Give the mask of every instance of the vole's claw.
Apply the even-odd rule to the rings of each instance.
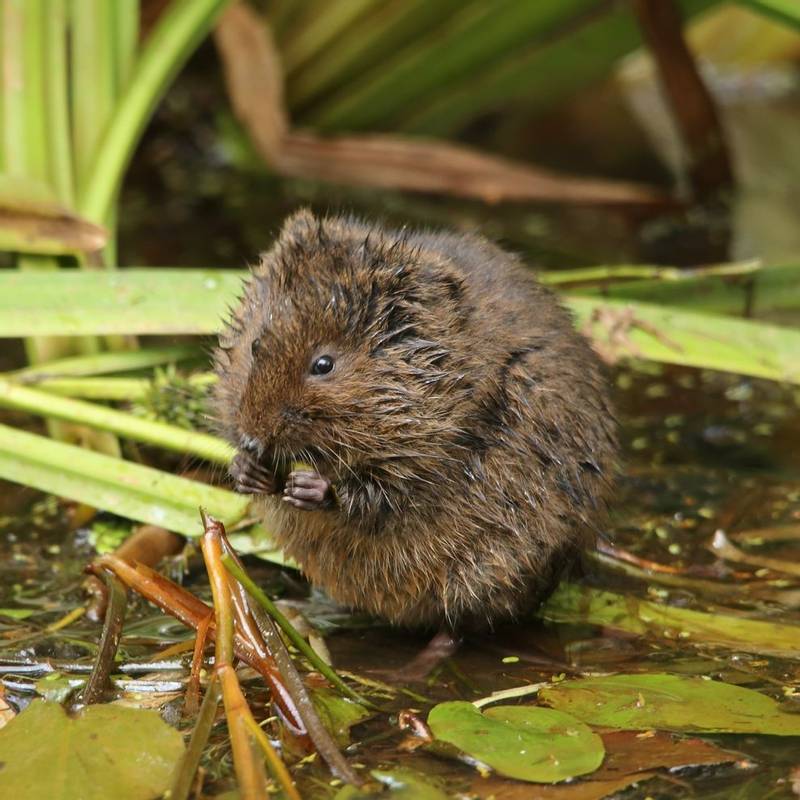
[[[315,472],[298,470],[291,473],[288,478],[285,486],[283,500],[296,508],[303,510],[318,510],[330,507],[332,503],[331,481]]]
[[[282,499],[288,504],[296,508],[303,510],[320,510],[321,506],[318,504],[297,499],[288,495],[284,495]]]

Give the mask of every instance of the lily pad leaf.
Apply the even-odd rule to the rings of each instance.
[[[780,735],[800,735],[800,715],[784,712],[775,700],[754,690],[706,679],[668,674],[634,674],[564,681],[539,691],[539,699],[547,705],[568,713],[589,724],[629,730],[658,729],[683,732],[716,733],[746,733]]]
[[[103,800],[112,797],[116,800],[150,800],[159,796],[169,788],[173,771],[184,750],[182,735],[164,722],[156,712],[113,705],[92,705],[71,719],[60,705],[36,700],[0,731],[0,797],[47,798],[51,800]]]
[[[604,749],[602,739],[576,718],[560,711],[532,706],[496,706],[483,713],[469,702],[456,701],[442,703],[433,708],[428,717],[428,723],[435,737],[454,746],[505,776],[532,782],[551,783],[595,771],[603,761]]]
[[[348,786],[341,789],[335,796],[334,800],[381,800],[389,795],[395,800],[447,800],[450,796],[429,780],[409,769],[398,768],[390,771],[376,770],[371,772],[371,777],[381,785],[373,791],[369,787],[359,788]]]

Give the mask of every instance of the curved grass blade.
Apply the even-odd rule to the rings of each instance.
[[[0,478],[91,505],[137,521],[153,524],[192,537],[201,535],[197,512],[201,505],[232,528],[246,517],[250,499],[231,492],[143,466],[5,426],[0,424]],[[273,560],[280,555],[273,552]]]
[[[49,418],[85,425],[111,432],[123,437],[165,448],[172,451],[195,455],[217,464],[226,465],[233,459],[234,451],[226,442],[212,435],[189,430],[165,423],[146,419],[101,405],[60,396],[19,385],[7,380],[0,379],[0,407],[22,410]]]
[[[30,366],[7,375],[15,380],[26,383],[34,383],[42,379],[68,377],[93,376],[144,369],[202,357],[204,352],[201,347],[192,344],[147,348],[131,351],[107,352],[66,358]]]
[[[94,165],[81,194],[80,210],[89,220],[100,221],[107,219],[126,167],[136,144],[156,104],[182,65],[207,34],[229,0],[174,0],[168,7],[144,45],[96,154]]]

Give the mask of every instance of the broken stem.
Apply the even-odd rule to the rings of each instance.
[[[193,655],[189,679],[184,700],[184,713],[190,715],[196,713],[199,704],[200,692],[200,677],[203,660],[203,654],[207,641],[210,626],[214,618],[210,613],[197,628],[193,651]]]
[[[308,735],[319,753],[335,776],[349,783],[357,786],[363,783],[344,757],[319,716],[300,675],[271,617],[260,606],[249,607],[244,587],[239,581],[235,581],[235,586],[241,594],[238,599],[257,626],[259,639],[263,641],[277,663],[292,699],[305,725]],[[232,550],[223,537],[222,542],[227,551],[223,559],[223,565],[226,559],[243,575],[247,577]],[[234,603],[238,600],[235,592]]]
[[[202,601],[178,585],[151,569],[139,563],[136,568],[109,553],[96,560],[93,568],[105,567],[111,570],[128,586],[166,613],[174,617],[188,627],[197,630],[213,609]],[[273,697],[285,718],[294,728],[303,729],[303,724],[293,704],[285,703],[286,692],[280,683],[276,684],[277,668],[263,659],[252,644],[237,632],[234,632],[233,645],[236,656],[257,671],[267,682]],[[216,624],[210,624],[208,634],[210,640],[216,640]]]
[[[106,585],[109,596],[101,638],[93,668],[81,696],[81,702],[87,705],[98,702],[106,689],[118,647],[125,616],[127,601],[127,595],[124,583],[113,573],[103,569],[101,575]]]
[[[235,607],[230,579],[221,562],[223,549],[222,540],[225,530],[219,521],[202,514],[205,532],[201,540],[201,546],[212,590],[217,631],[215,672],[219,675],[233,751],[234,764],[240,789],[245,798],[266,798],[266,787],[263,778],[263,764],[255,761],[248,734],[253,735],[253,727],[258,728],[244,696],[233,668]],[[273,774],[290,800],[301,800],[287,769],[259,727],[260,735],[255,736],[264,751]]]
[[[210,735],[215,719],[221,695],[221,688],[215,674],[212,674],[188,746],[177,771],[169,796],[173,800],[187,800],[192,787],[193,780],[199,766],[203,751]]]
[[[369,708],[376,708],[372,703],[347,685],[329,664],[325,663],[266,594],[257,586],[230,554],[226,554],[222,560],[223,565],[244,587],[247,591],[277,624],[292,643],[296,647],[315,669],[321,673],[327,680],[344,694]]]

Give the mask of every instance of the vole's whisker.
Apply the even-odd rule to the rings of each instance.
[[[353,469],[348,462],[343,459],[341,455],[328,446],[324,446],[324,451],[330,454],[340,467],[344,468],[353,478],[358,479],[358,475]]]

